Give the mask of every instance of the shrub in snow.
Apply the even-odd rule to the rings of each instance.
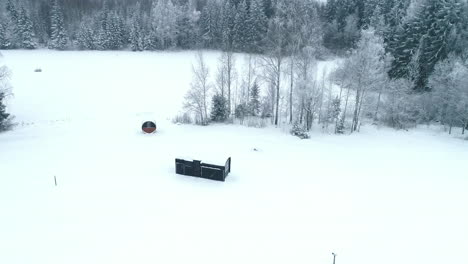
[[[297,123],[296,122],[293,126],[293,127],[290,132],[293,136],[296,136],[302,139],[306,139],[310,138],[309,134],[307,132],[304,127],[301,126]]]
[[[193,122],[192,118],[189,113],[185,113],[182,115],[177,115],[177,116],[173,118],[173,123],[178,124],[192,124]]]
[[[338,134],[344,134],[345,128],[344,122],[343,118],[339,118],[339,119],[336,124],[335,133]]]
[[[235,114],[236,118],[240,119],[242,124],[246,116],[248,116],[249,112],[249,107],[246,103],[242,103],[236,106]]]
[[[251,127],[259,128],[263,128],[267,126],[267,120],[260,117],[251,116],[253,117],[248,117],[246,120],[246,126]]]

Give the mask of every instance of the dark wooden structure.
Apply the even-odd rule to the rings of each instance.
[[[142,126],[143,133],[144,132],[150,134],[155,132],[157,128],[155,123],[151,121],[149,121],[145,122]]]
[[[231,170],[231,158],[228,158],[224,166],[220,166],[211,164],[203,163],[199,160],[188,161],[181,159],[175,159],[176,167],[176,173],[178,174],[202,178],[218,181],[222,181],[224,182],[227,176]]]

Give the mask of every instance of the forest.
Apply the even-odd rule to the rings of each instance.
[[[180,121],[190,121],[189,113],[194,114],[194,122],[205,125],[211,122],[228,122],[234,118],[239,120],[266,119],[276,126],[284,122],[291,125],[293,134],[304,138],[314,125],[337,134],[358,132],[362,123],[380,124],[399,129],[407,129],[422,124],[442,124],[450,134],[453,128],[459,128],[463,135],[468,127],[468,3],[464,0],[330,0],[323,2],[312,0],[205,0],[201,1],[177,0],[5,0],[0,5],[0,49],[105,50],[157,51],[166,50],[217,50],[222,51],[214,83],[210,83],[209,72],[200,51],[193,69],[193,81],[185,102],[186,116],[176,118]],[[9,119],[2,102],[6,95],[7,69],[2,67],[0,94],[0,127],[7,127],[6,123]],[[336,59],[338,65],[328,78],[318,78],[314,75],[318,61]],[[238,54],[247,54],[249,59],[242,72],[237,72],[235,65]],[[240,98],[234,98],[233,85],[240,86]]]

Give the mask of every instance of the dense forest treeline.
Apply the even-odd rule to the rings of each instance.
[[[468,50],[468,4],[466,0],[329,0],[325,3],[311,0],[133,0],[5,0],[0,5],[0,49],[24,49],[47,48],[61,50],[75,49],[90,50],[132,50],[215,49],[224,51],[218,76],[222,79],[214,105],[225,105],[228,111],[214,109],[228,117],[232,114],[239,116],[254,115],[271,116],[275,125],[283,114],[291,123],[298,123],[308,131],[315,122],[322,123],[326,121],[335,124],[335,132],[349,125],[352,131],[358,130],[361,115],[397,127],[424,122],[438,121],[451,126],[467,126],[468,118],[467,66]],[[251,109],[251,90],[258,85],[255,74],[249,72],[242,99],[235,102],[231,96],[233,51],[259,55],[262,68],[261,79],[268,98],[254,98],[262,102],[253,113]],[[347,58],[333,74],[329,85],[338,84],[341,88],[339,96],[326,95],[325,83],[317,84],[310,73],[318,59],[328,54],[338,54]],[[204,99],[200,119],[210,119]],[[350,104],[354,104],[351,123],[346,121]],[[194,74],[204,76],[206,68],[201,67]],[[288,94],[280,94],[287,86]]]

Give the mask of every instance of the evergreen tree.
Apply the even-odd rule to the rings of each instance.
[[[235,111],[235,117],[241,120],[241,123],[249,114],[249,108],[247,104],[246,103],[242,103],[238,105],[237,104]]]
[[[327,9],[330,14],[326,17],[330,20],[325,28],[324,41],[324,46],[333,50],[346,50],[354,47],[359,38],[359,34],[364,22],[364,8],[363,1],[359,0],[338,0],[329,2],[330,6]]]
[[[7,28],[5,24],[1,22],[0,23],[0,49],[7,49],[11,47],[11,43],[8,37],[7,32]]]
[[[226,121],[229,115],[228,112],[228,106],[226,98],[220,94],[215,94],[212,99],[212,103],[211,120],[217,122],[222,122]]]
[[[51,33],[50,38],[49,49],[55,49],[62,50],[66,48],[68,40],[64,26],[64,21],[63,14],[59,5],[58,0],[52,0],[50,15],[50,22],[51,20],[50,31]]]
[[[295,123],[290,131],[291,135],[299,137],[301,139],[306,139],[310,138],[310,136],[307,132],[305,128],[298,123]]]
[[[12,49],[13,48],[18,48],[20,40],[19,39],[19,17],[17,7],[14,1],[12,0],[7,0],[6,7],[7,18],[5,21],[4,25],[5,29],[5,34],[7,33],[6,31],[9,30],[11,35],[10,44]]]
[[[237,7],[237,12],[236,10],[233,32],[233,49],[237,51],[245,51],[247,47],[247,21],[249,16],[248,15],[247,5],[245,0],[243,0]]]
[[[275,5],[273,1],[274,0],[262,0],[263,2],[263,7],[264,13],[267,18],[270,18],[274,16],[275,12]]]
[[[9,91],[9,85],[8,80],[9,76],[9,72],[8,68],[5,67],[7,66],[0,66],[0,132],[9,129],[11,125],[10,115],[6,110],[6,106],[5,101],[7,94],[8,89]],[[1,58],[1,53],[0,56]]]
[[[103,2],[103,6],[101,11],[98,15],[96,24],[98,25],[97,29],[95,32],[95,44],[97,48],[101,50],[105,50],[110,49],[110,43],[111,41],[109,37],[109,27],[108,22],[109,24],[110,11],[108,5],[108,1],[106,0]]]
[[[95,33],[88,23],[84,22],[82,22],[80,27],[80,31],[78,33],[76,38],[77,44],[80,49],[89,50],[95,50],[99,48],[98,43],[98,41],[95,36]]]
[[[233,51],[235,24],[236,10],[234,4],[230,1],[226,1],[222,10],[222,45],[222,49],[228,51]]]
[[[33,26],[32,22],[26,10],[22,5],[19,10],[18,16],[18,20],[17,33],[19,36],[20,43],[19,44],[21,48],[29,49],[33,49],[37,47],[37,43],[35,39],[35,34],[33,30]]]
[[[376,26],[372,24],[372,21],[371,21],[374,16],[376,12],[376,8],[381,9],[381,2],[378,0],[368,0],[364,1],[364,11],[362,20],[363,26],[364,28],[368,28],[369,26],[373,26],[375,27]]]
[[[6,130],[9,125],[9,120],[10,114],[6,112],[6,106],[4,101],[6,96],[4,93],[5,92],[0,91],[0,131],[2,131]]]
[[[158,0],[154,2],[151,11],[151,30],[152,42],[151,46],[160,49],[165,49],[174,47],[176,43],[177,29],[177,22],[178,10],[173,4],[171,0]]]
[[[29,17],[23,5],[18,6],[13,0],[8,0],[6,6],[8,16],[8,20],[11,30],[13,36],[11,40],[12,48],[22,48],[31,49],[36,48],[37,44],[35,40],[35,35],[33,31],[33,27],[32,22]]]
[[[386,23],[385,25],[384,15],[382,12],[382,10],[381,5],[377,5],[375,8],[373,13],[369,20],[369,25],[375,29],[375,33],[380,36],[384,37],[386,32],[388,31],[387,28]]]
[[[14,1],[12,0],[7,0],[6,7],[6,9],[12,20],[16,22],[17,21],[18,21],[19,16],[17,8]]]
[[[251,89],[250,99],[249,106],[249,111],[250,115],[254,116],[258,116],[260,113],[260,106],[261,108],[259,94],[260,92],[258,84],[255,81],[254,84]]]
[[[252,0],[251,2],[250,11],[248,15],[247,21],[246,36],[247,51],[251,52],[255,52],[257,53],[261,51],[261,44],[265,36],[267,30],[268,20],[264,13],[260,0]]]
[[[326,5],[325,12],[325,16],[328,23],[329,23],[333,22],[336,18],[337,6],[337,0],[328,0]]]
[[[129,40],[132,51],[140,51],[144,50],[144,39],[143,32],[142,19],[140,13],[140,3],[137,3],[137,4],[133,11],[130,27],[130,33]]]
[[[9,125],[9,116],[10,116],[6,111],[6,106],[4,102],[4,100],[6,96],[1,90],[0,92],[0,132],[6,130]]]
[[[116,13],[118,12],[113,11],[108,15],[107,20],[106,26],[107,26],[106,30],[107,48],[107,49],[116,50],[121,49],[127,42],[126,32],[125,31],[123,22],[120,15]]]
[[[197,33],[199,30],[197,27],[197,22],[199,19],[198,13],[194,12],[191,7],[187,4],[182,6],[180,11],[178,12],[176,24],[176,46],[180,48],[187,49],[195,47],[197,43],[197,37],[198,37]]]
[[[407,14],[407,10],[410,4],[410,0],[393,0],[391,1],[385,1],[382,8],[384,16],[385,16],[385,22],[393,32],[398,29],[403,22]]]
[[[201,38],[205,47],[210,48],[219,48],[222,41],[222,22],[221,15],[222,7],[218,1],[208,1],[207,5],[203,9],[201,13],[200,20],[200,32]]]
[[[411,78],[415,85],[415,89],[419,91],[428,90],[427,81],[437,62],[445,59],[454,49],[453,35],[457,35],[461,27],[461,21],[460,17],[462,5],[460,0],[425,0],[418,9],[414,17],[409,19],[403,26],[402,30],[395,34],[394,39],[390,44],[395,58],[391,68],[390,75],[395,78]],[[411,74],[410,70],[416,67],[418,70],[417,75]],[[414,65],[414,61],[418,61],[419,65]]]

